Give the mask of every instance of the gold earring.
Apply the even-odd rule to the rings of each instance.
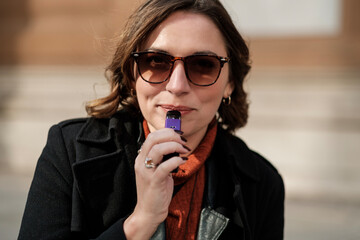
[[[226,98],[221,99],[223,100],[221,101],[225,104],[223,105],[230,105],[231,103],[231,96],[230,96]]]

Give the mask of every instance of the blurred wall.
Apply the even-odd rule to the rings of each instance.
[[[108,56],[108,52],[104,53],[111,42],[111,39],[116,31],[123,26],[124,20],[139,1],[123,1],[109,0],[105,1],[97,0],[90,1],[84,0],[72,1],[68,0],[60,1],[26,0],[3,0],[0,4],[0,64],[5,65],[19,64],[34,65],[73,65],[104,64],[104,57]]]
[[[127,0],[122,1],[110,0],[106,1],[96,0],[92,1],[80,0],[75,2],[68,0],[61,1],[23,0],[3,0],[0,4],[0,64],[5,65],[19,64],[36,65],[74,65],[103,64],[106,59],[110,55],[108,47],[113,44],[112,38],[122,27],[126,18],[141,0],[133,1]],[[287,65],[304,66],[345,66],[358,67],[360,63],[359,30],[360,18],[358,12],[360,8],[358,0],[335,0],[339,4],[340,16],[340,31],[332,35],[326,34],[322,35],[318,33],[310,34],[301,34],[302,29],[293,28],[292,34],[279,34],[268,32],[262,34],[257,31],[250,43],[253,55],[254,64],[261,66]],[[224,1],[225,6],[248,6],[228,9],[235,14],[234,19],[241,19],[252,16],[266,12],[266,5],[270,6],[274,9],[286,10],[285,6],[297,6],[295,1],[264,1],[258,0],[248,4],[244,1]],[[251,36],[251,29],[260,29],[255,23],[242,21],[243,25],[251,27],[244,28],[244,32]],[[293,16],[279,14],[278,22],[285,21]],[[301,20],[301,16],[292,17]],[[338,6],[335,4],[327,4],[330,6]],[[252,11],[258,7],[258,12]],[[297,3],[299,5],[308,6],[305,4]],[[312,9],[308,9],[310,16]],[[321,17],[327,16],[317,13]],[[319,3],[325,0],[318,0]],[[242,13],[247,13],[248,17]]]

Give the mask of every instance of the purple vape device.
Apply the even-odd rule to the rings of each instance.
[[[171,128],[175,130],[176,131],[181,131],[181,113],[178,111],[174,110],[172,111],[168,111],[166,117],[165,124],[165,128]],[[163,161],[165,161],[175,156],[179,156],[179,153],[175,152],[174,153],[168,154],[163,157]],[[174,170],[173,173],[176,173],[178,170],[178,168]]]
[[[181,131],[181,113],[178,111],[174,110],[172,111],[168,111],[166,117],[165,124],[165,128],[171,128],[175,130]]]

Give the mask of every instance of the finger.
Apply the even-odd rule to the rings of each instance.
[[[173,157],[168,160],[158,165],[154,173],[154,180],[156,184],[156,181],[160,182],[165,178],[167,178],[172,171],[181,165],[185,163],[187,161],[180,157]]]
[[[147,156],[148,157],[152,158],[155,164],[160,164],[162,161],[164,156],[170,154],[174,153],[185,154],[189,153],[190,150],[187,147],[176,142],[163,142],[165,143],[160,143],[153,146],[148,153]]]
[[[144,161],[146,157],[150,157],[157,164],[161,162],[162,158],[162,156],[168,154],[168,152],[161,151],[163,152],[163,153],[155,154],[149,155],[149,152],[155,145],[160,144],[166,142],[176,142],[180,144],[185,146],[186,142],[186,138],[185,140],[180,134],[176,132],[172,129],[164,128],[165,129],[161,129],[149,134],[146,140],[143,144],[140,151],[139,152],[138,156],[135,161],[135,168],[140,169],[144,166]],[[178,150],[178,151],[182,153],[186,153],[187,152],[183,152],[183,149],[179,149],[179,147],[176,148],[172,147],[170,151],[170,152],[174,152]],[[160,145],[155,148],[156,151],[156,148],[161,149],[162,149]]]
[[[165,142],[177,142],[180,144],[185,145],[186,143],[186,139],[185,139],[179,134],[172,129],[166,128],[155,131],[149,134],[144,143],[142,147],[141,153],[145,153],[146,156],[147,154],[154,145]]]

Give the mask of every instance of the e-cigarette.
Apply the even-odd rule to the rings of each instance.
[[[165,123],[165,128],[171,128],[175,130],[176,131],[181,131],[181,114],[179,111],[173,110],[167,112]],[[163,157],[163,161],[165,161],[175,156],[179,156],[179,153],[175,152],[174,153],[168,154]],[[176,170],[172,171],[176,173],[178,170],[179,169],[174,169]]]
[[[173,110],[172,111],[168,111],[166,117],[165,124],[165,128],[171,128],[175,130],[181,131],[181,113],[179,111]]]

